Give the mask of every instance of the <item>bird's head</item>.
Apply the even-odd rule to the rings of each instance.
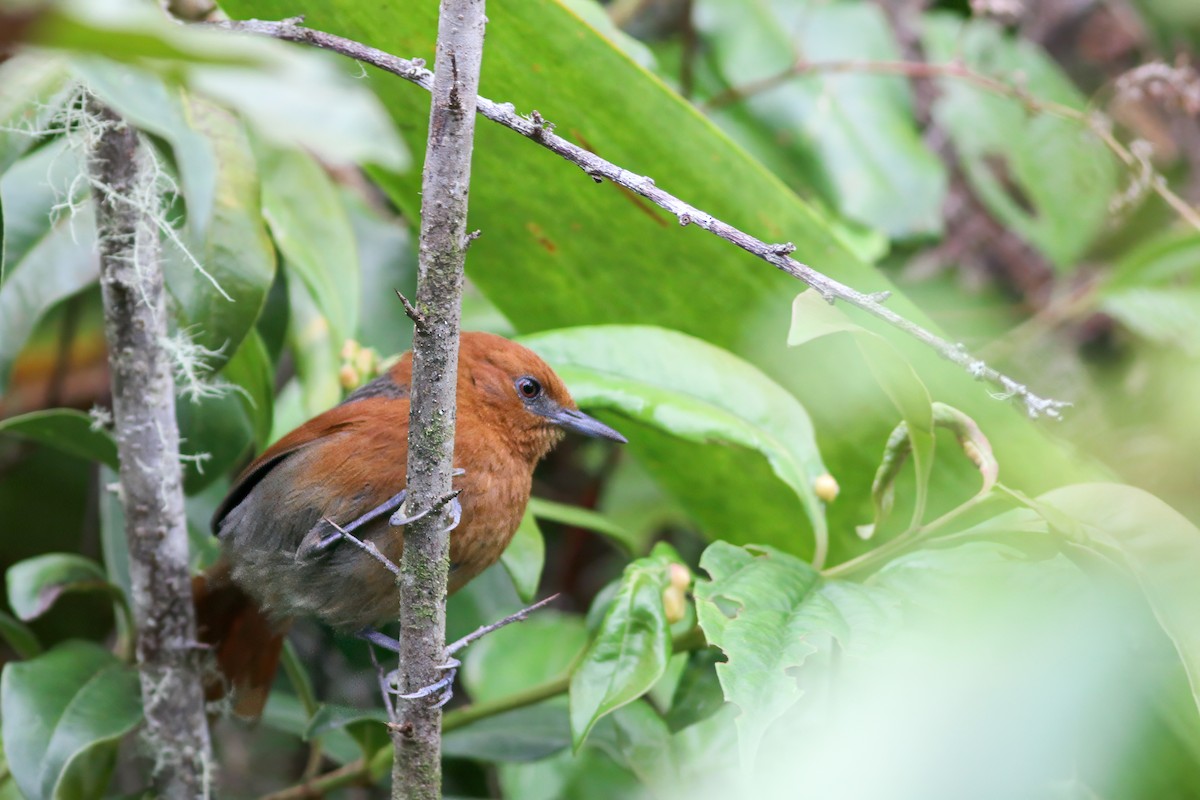
[[[460,408],[470,407],[470,411],[509,439],[512,446],[533,462],[545,455],[561,437],[563,430],[625,443],[625,437],[615,430],[579,410],[563,382],[541,358],[524,346],[492,334],[472,332],[463,334],[460,341],[458,399]]]

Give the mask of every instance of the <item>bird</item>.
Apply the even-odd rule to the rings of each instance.
[[[398,597],[394,576],[371,554],[345,540],[348,534],[375,545],[385,557],[398,565],[404,541],[405,497],[412,359],[411,350],[383,375],[357,389],[340,404],[307,421],[270,446],[241,472],[212,517],[212,529],[222,545],[217,563],[193,579],[198,641],[214,653],[219,673],[205,687],[210,700],[230,694],[235,715],[256,719],[264,706],[291,620],[313,616],[330,626],[378,643],[390,641],[373,627],[397,617]],[[579,410],[564,383],[539,356],[516,342],[486,332],[463,332],[460,339],[456,394],[457,416],[453,463],[457,523],[450,534],[449,593],[455,592],[500,558],[522,519],[530,495],[534,467],[568,431],[625,443],[621,433]]]

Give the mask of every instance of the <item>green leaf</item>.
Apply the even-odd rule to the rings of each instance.
[[[358,322],[359,282],[357,243],[349,217],[332,180],[320,164],[304,152],[260,145],[255,147],[262,176],[263,211],[290,278],[301,280],[322,314],[329,322],[333,344],[340,351],[343,342],[356,334]]]
[[[166,248],[165,271],[168,289],[177,302],[177,322],[197,344],[217,353],[208,359],[212,367],[219,367],[232,356],[252,329],[263,307],[276,272],[275,252],[262,219],[259,180],[253,153],[242,125],[230,112],[196,95],[182,97],[183,113],[203,144],[216,154],[215,193],[203,214],[208,223],[202,228],[193,223],[190,212],[188,225],[181,238],[192,258],[186,257],[178,247]]]
[[[822,503],[814,493],[813,482],[827,472],[822,462],[808,415],[801,403],[756,368],[720,348],[678,332],[646,326],[588,326],[534,335],[521,340],[555,367],[581,406],[614,410],[676,437],[696,442],[733,444],[756,451],[766,458],[776,476],[790,488],[805,508],[814,532],[816,560],[824,558],[828,535]],[[689,482],[707,465],[678,459],[672,477],[659,476],[686,506],[691,493]],[[753,518],[757,496],[740,497],[728,492],[720,500],[734,519],[742,509]],[[630,436],[630,447],[639,457],[643,453],[636,436]],[[712,535],[725,535],[725,528],[714,526]]]
[[[87,414],[73,409],[51,409],[43,411],[37,411],[0,420],[0,434],[9,434],[32,440],[82,458],[100,462],[115,470],[119,467],[116,443],[106,430],[94,427],[93,422]]]
[[[311,718],[303,735],[304,740],[319,739],[324,741],[332,731],[345,731],[359,746],[364,757],[368,759],[387,743],[388,739],[386,728],[387,714],[381,709],[361,709],[325,704],[321,704]]]
[[[262,716],[262,723],[269,728],[296,736],[304,740],[310,727],[310,719],[301,702],[295,695],[276,690],[271,693]],[[348,763],[362,755],[361,748],[350,734],[334,724],[322,731],[320,735],[323,752],[340,765]],[[365,716],[371,712],[362,712]]]
[[[751,767],[769,726],[787,712],[803,695],[795,673],[815,652],[829,651],[832,638],[846,646],[865,618],[880,616],[879,590],[848,583],[823,583],[819,574],[809,565],[785,553],[767,547],[736,547],[724,542],[715,542],[705,550],[699,566],[711,575],[709,581],[697,580],[694,589],[699,623],[709,643],[720,648],[728,659],[715,667],[726,699],[740,708],[737,723],[742,764]]]
[[[45,134],[51,121],[64,105],[71,90],[67,85],[67,72],[62,59],[44,53],[24,52],[11,56],[0,65],[0,175],[4,172]]]
[[[1120,484],[1095,483],[1071,485],[1042,494],[1036,500],[1035,509],[1023,508],[1002,514],[961,534],[965,537],[1024,530],[1046,532],[1053,529],[1066,536],[1071,544],[1087,548],[1124,565],[1137,580],[1158,621],[1172,641],[1186,670],[1195,702],[1200,710],[1200,621],[1194,611],[1200,607],[1200,581],[1195,580],[1200,564],[1200,529],[1158,498],[1138,488]]]
[[[636,775],[650,790],[655,797],[670,797],[677,791],[680,783],[671,745],[671,734],[665,722],[646,701],[640,700],[622,707],[599,722],[588,740]]]
[[[527,603],[532,601],[536,593],[540,581],[545,559],[545,544],[543,536],[531,509],[527,509],[516,532],[501,557],[501,562],[508,573],[521,600]]]
[[[112,654],[93,643],[71,640],[34,659],[6,664],[0,683],[0,714],[3,720],[3,738],[10,769],[23,794],[31,800],[99,798],[106,787],[120,738],[135,727],[142,718],[137,672],[119,662]]]
[[[947,179],[943,165],[923,144],[913,117],[908,79],[867,74],[825,74],[816,69],[811,75],[791,79],[742,101],[748,116],[769,134],[772,147],[803,166],[810,179],[797,190],[819,186],[842,215],[879,229],[896,238],[939,232]],[[869,4],[806,2],[756,2],[747,4],[737,0],[701,0],[696,4],[695,22],[711,52],[716,68],[728,86],[743,86],[787,72],[799,58],[812,62],[846,60],[893,61],[901,58],[882,9]],[[726,118],[719,110],[715,117],[720,121]]]
[[[5,612],[0,611],[0,635],[17,654],[19,658],[29,659],[39,655],[43,650],[34,632],[21,622]]]
[[[928,498],[935,448],[933,409],[928,391],[914,369],[886,339],[851,322],[842,312],[825,301],[818,292],[810,289],[797,296],[792,306],[792,321],[787,340],[790,347],[797,347],[829,334],[850,333],[869,370],[903,418],[916,472],[916,494],[910,528],[920,524]],[[870,534],[880,524],[891,507],[890,494],[882,496],[873,490],[876,507],[875,522],[865,530]]]
[[[633,534],[604,515],[588,509],[538,498],[530,497],[529,510],[535,517],[568,526],[581,528],[601,534],[627,555],[636,551],[638,544]]]
[[[934,118],[949,134],[971,187],[1003,226],[1012,229],[1040,250],[1060,269],[1068,269],[1082,256],[1106,222],[1117,179],[1116,159],[1085,124],[1042,112],[1027,111],[1023,99],[1000,96],[953,77],[938,79],[940,94],[934,106]],[[1083,112],[1088,102],[1058,65],[1032,42],[1007,35],[1000,26],[983,19],[964,22],[958,15],[925,16],[924,47],[930,62],[960,64],[1008,84],[1019,85],[1021,94]]]
[[[446,732],[442,740],[442,754],[446,756],[493,762],[522,762],[539,760],[562,750],[570,745],[571,737],[566,704],[560,697],[550,701],[492,716]]]
[[[1200,355],[1200,289],[1172,287],[1144,287],[1109,293],[1101,301],[1100,310],[1114,317],[1137,335],[1153,342],[1178,348],[1191,356]]]
[[[27,621],[40,617],[64,594],[77,592],[98,591],[104,592],[123,602],[123,598],[118,587],[109,582],[103,569],[95,562],[78,555],[63,553],[51,553],[21,561],[7,569],[6,578],[9,604],[20,620]]]
[[[331,323],[318,306],[302,282],[289,276],[287,286],[290,312],[288,339],[295,358],[300,405],[304,413],[296,420],[298,424],[332,407],[342,399],[342,388],[338,379],[341,348],[331,330]]]
[[[463,684],[476,702],[488,702],[513,695],[543,683],[564,677],[589,642],[582,618],[544,609],[518,625],[510,625],[488,635],[468,649],[460,673]]]
[[[649,690],[665,671],[672,652],[670,627],[663,606],[663,593],[670,584],[670,565],[678,560],[665,545],[659,544],[651,556],[635,560],[627,566],[613,601],[581,662],[572,674],[570,686],[570,717],[572,737],[576,752],[597,721],[605,715],[635,700]]]
[[[201,236],[206,231],[212,214],[219,172],[228,154],[221,154],[220,162],[212,142],[191,123],[188,106],[201,101],[190,100],[182,90],[150,71],[99,58],[76,58],[72,65],[73,74],[106,104],[139,129],[159,137],[169,143],[180,177],[179,185],[186,202],[189,226]]]
[[[219,376],[241,390],[235,393],[254,429],[254,441],[258,449],[263,449],[269,444],[273,421],[274,388],[273,383],[273,368],[265,346],[257,330],[251,329],[237,350],[226,364]]]
[[[11,262],[6,258],[3,267],[3,281],[0,285],[0,392],[6,387],[13,363],[39,320],[55,304],[85,288],[97,279],[99,266],[96,248],[94,219],[90,205],[83,206],[73,215],[65,215],[51,225],[49,205],[44,207],[45,226],[39,238],[29,242],[28,250],[22,253],[19,261]],[[22,207],[24,194],[10,195],[3,199],[6,227],[9,220],[8,209]]]
[[[686,654],[687,664],[673,695],[666,717],[666,722],[673,733],[705,720],[721,709],[725,700],[715,668],[718,659],[715,647]]]

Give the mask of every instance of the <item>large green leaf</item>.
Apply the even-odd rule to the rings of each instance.
[[[535,517],[564,525],[581,528],[599,533],[615,544],[626,554],[637,552],[637,543],[633,534],[604,515],[588,509],[538,498],[531,498],[529,502],[529,510]]]
[[[937,232],[941,229],[941,207],[946,185],[945,168],[923,145],[914,121],[906,78],[861,74],[824,74],[817,70],[812,75],[794,78],[743,100],[750,117],[770,134],[773,147],[806,166],[811,182],[821,186],[842,214],[897,237]],[[887,61],[899,58],[885,14],[873,4],[780,0],[746,3],[741,0],[700,0],[695,9],[696,24],[710,48],[716,67],[729,87],[743,86],[787,72],[798,59],[815,62],[849,59]]]
[[[113,764],[119,739],[142,719],[137,673],[98,645],[73,639],[30,661],[8,663],[0,680],[0,713],[3,719],[3,738],[10,769],[24,795],[30,800],[84,800],[102,797]]]
[[[88,415],[73,409],[52,409],[33,412],[0,420],[0,434],[9,434],[33,440],[79,457],[100,462],[115,470],[119,467],[115,441],[107,431],[94,427],[93,421]]]
[[[566,705],[561,698],[482,719],[467,726],[447,731],[442,739],[442,751],[445,756],[504,762],[538,760],[569,747],[571,740]]]
[[[824,557],[827,531],[822,504],[812,486],[826,471],[816,446],[812,425],[803,406],[758,369],[729,353],[700,340],[669,330],[640,326],[597,326],[574,328],[526,337],[522,341],[547,360],[567,383],[576,401],[587,407],[612,409],[671,435],[698,442],[732,444],[760,453],[803,504],[815,535],[817,559]],[[720,498],[727,512],[716,518],[700,517],[712,537],[733,536],[736,524],[751,528],[760,497],[725,494]],[[666,484],[686,506],[699,484],[694,475],[709,468],[709,464],[678,460]],[[631,449],[640,454],[641,444],[631,435]],[[804,551],[794,545],[787,549]]]
[[[949,134],[971,186],[998,220],[1038,248],[1059,268],[1070,268],[1101,230],[1109,214],[1109,201],[1116,189],[1116,163],[1114,157],[1084,123],[1028,109],[1022,98],[1001,96],[953,76],[938,80],[942,92],[934,108],[935,118]],[[1021,94],[1082,111],[1087,101],[1054,61],[1034,44],[1008,36],[998,25],[986,20],[963,21],[958,16],[928,17],[924,32],[925,49],[931,61],[957,63],[1004,82],[1019,85]]]
[[[638,559],[627,566],[621,581],[597,632],[582,661],[572,674],[570,689],[570,717],[572,738],[577,751],[599,718],[635,700],[651,688],[664,672],[672,652],[670,625],[664,611],[663,592],[670,584],[670,567],[678,558],[664,545],[660,544],[650,556]]]
[[[329,175],[312,157],[302,151],[260,146],[256,148],[263,177],[263,211],[274,239],[283,257],[289,278],[302,281],[317,306],[328,321],[334,345],[340,350],[342,342],[356,333],[358,319],[359,283],[357,244],[347,211]]]

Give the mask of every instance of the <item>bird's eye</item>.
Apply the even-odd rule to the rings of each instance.
[[[542,392],[542,386],[536,379],[526,376],[517,380],[515,385],[520,395],[526,399],[536,399]]]

